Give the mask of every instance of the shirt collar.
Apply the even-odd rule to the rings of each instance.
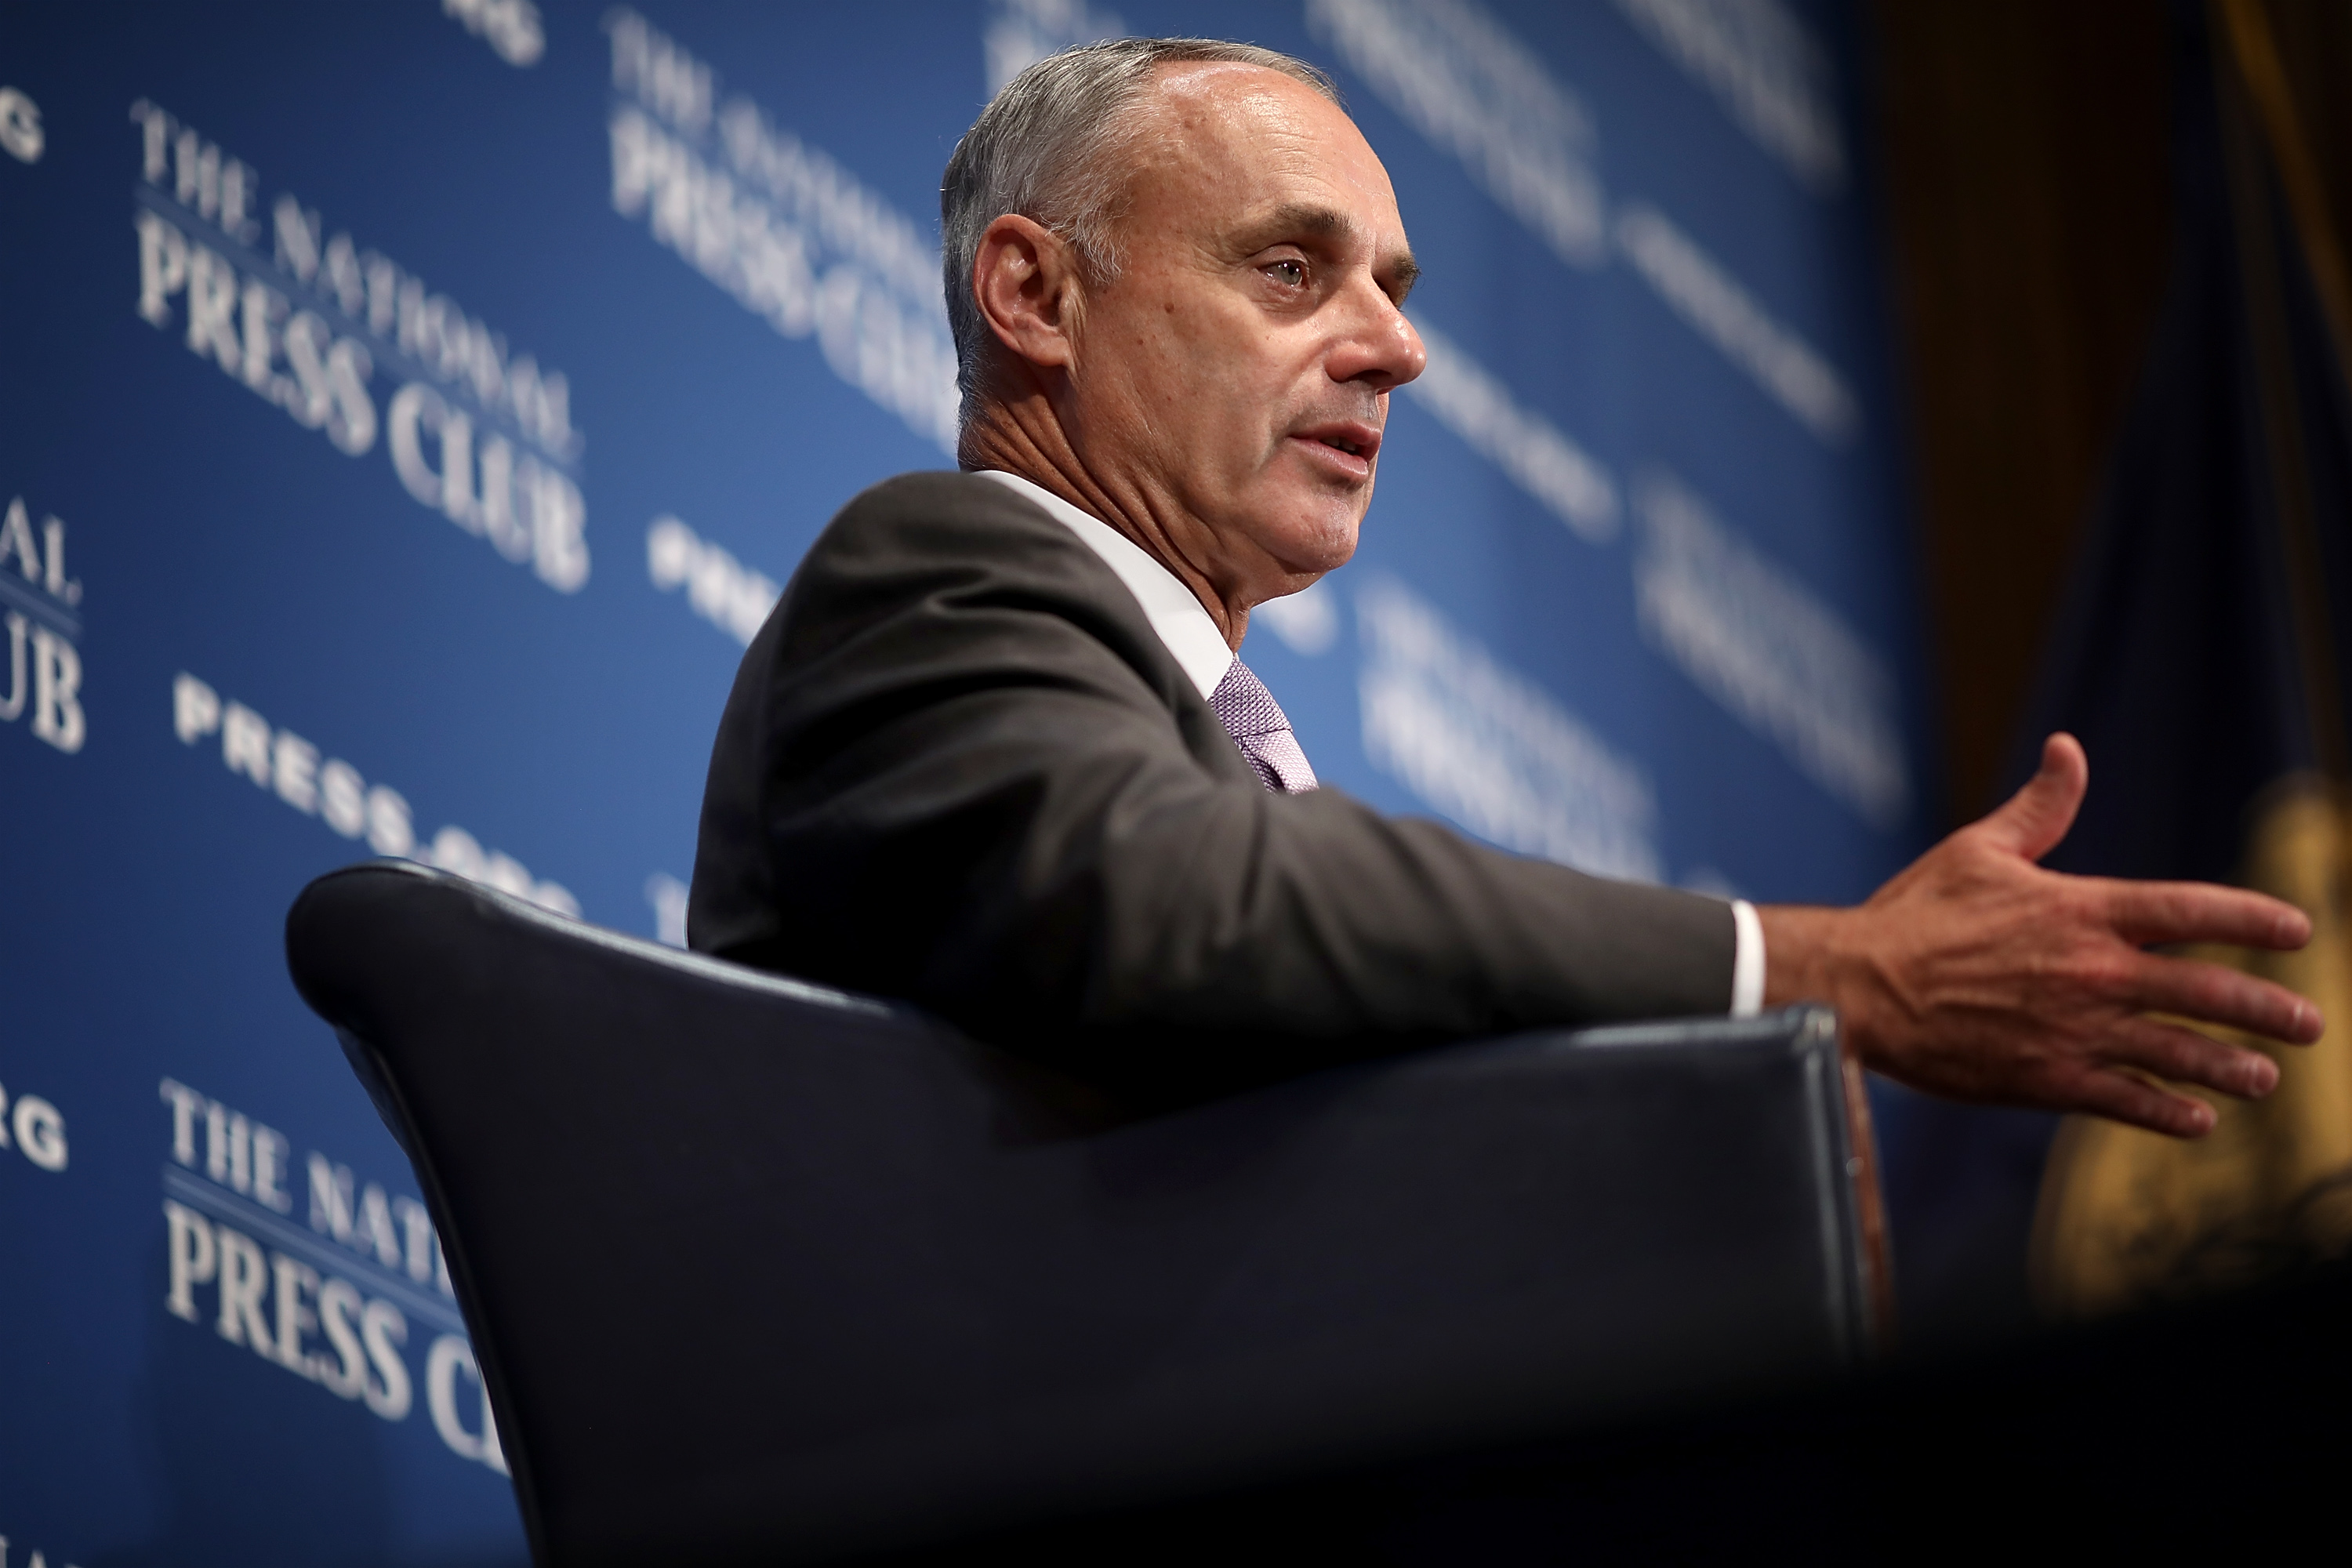
[[[1087,545],[1115,572],[1137,601],[1157,635],[1205,700],[1211,696],[1236,657],[1195,595],[1160,563],[1116,529],[1027,479],[1000,470],[978,470],[983,477],[1001,483],[1035,503]]]

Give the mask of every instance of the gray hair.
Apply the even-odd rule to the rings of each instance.
[[[1339,105],[1341,97],[1328,73],[1294,58],[1256,46],[1201,38],[1118,38],[1072,47],[1034,63],[1005,85],[961,140],[946,166],[940,194],[945,303],[956,349],[963,421],[971,419],[983,356],[992,338],[972,292],[972,273],[982,235],[994,219],[1008,213],[1031,218],[1072,246],[1084,277],[1098,284],[1116,279],[1123,259],[1115,231],[1127,188],[1118,155],[1131,145],[1124,121],[1158,67],[1195,62],[1229,62],[1260,67],[1291,77]]]

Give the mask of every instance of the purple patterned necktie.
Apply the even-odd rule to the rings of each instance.
[[[1302,794],[1317,789],[1318,780],[1278,704],[1261,680],[1236,657],[1209,699],[1213,710],[1269,791],[1280,794]]]

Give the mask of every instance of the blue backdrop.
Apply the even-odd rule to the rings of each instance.
[[[470,1355],[410,1173],[282,969],[282,911],[310,876],[368,853],[416,856],[623,930],[678,940],[707,747],[742,646],[826,518],[877,479],[951,462],[953,398],[935,244],[938,172],[992,86],[1043,52],[1121,30],[1243,37],[1327,64],[1392,174],[1426,279],[1412,302],[1432,366],[1398,402],[1358,563],[1259,618],[1248,649],[1327,783],[1524,850],[1612,872],[1769,899],[1855,899],[1915,850],[1928,816],[1915,610],[1853,51],[1842,12],[1801,0],[1280,0],[1276,4],[958,0],[884,7],[430,0],[338,6],[10,5],[0,16],[0,1531],[16,1564],[517,1562],[523,1545]]]

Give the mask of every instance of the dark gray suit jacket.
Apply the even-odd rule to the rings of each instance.
[[[1435,822],[1388,817],[1331,788],[1295,797],[1268,794],[1113,571],[1064,526],[1005,487],[975,475],[919,473],[880,483],[848,504],[810,551],[740,667],[714,744],[692,884],[688,939],[696,949],[814,980],[914,1001],[974,1034],[1123,1095],[1191,1098],[1350,1058],[1522,1027],[1727,1010],[1736,936],[1726,903],[1668,889],[1608,881],[1486,847]]]

